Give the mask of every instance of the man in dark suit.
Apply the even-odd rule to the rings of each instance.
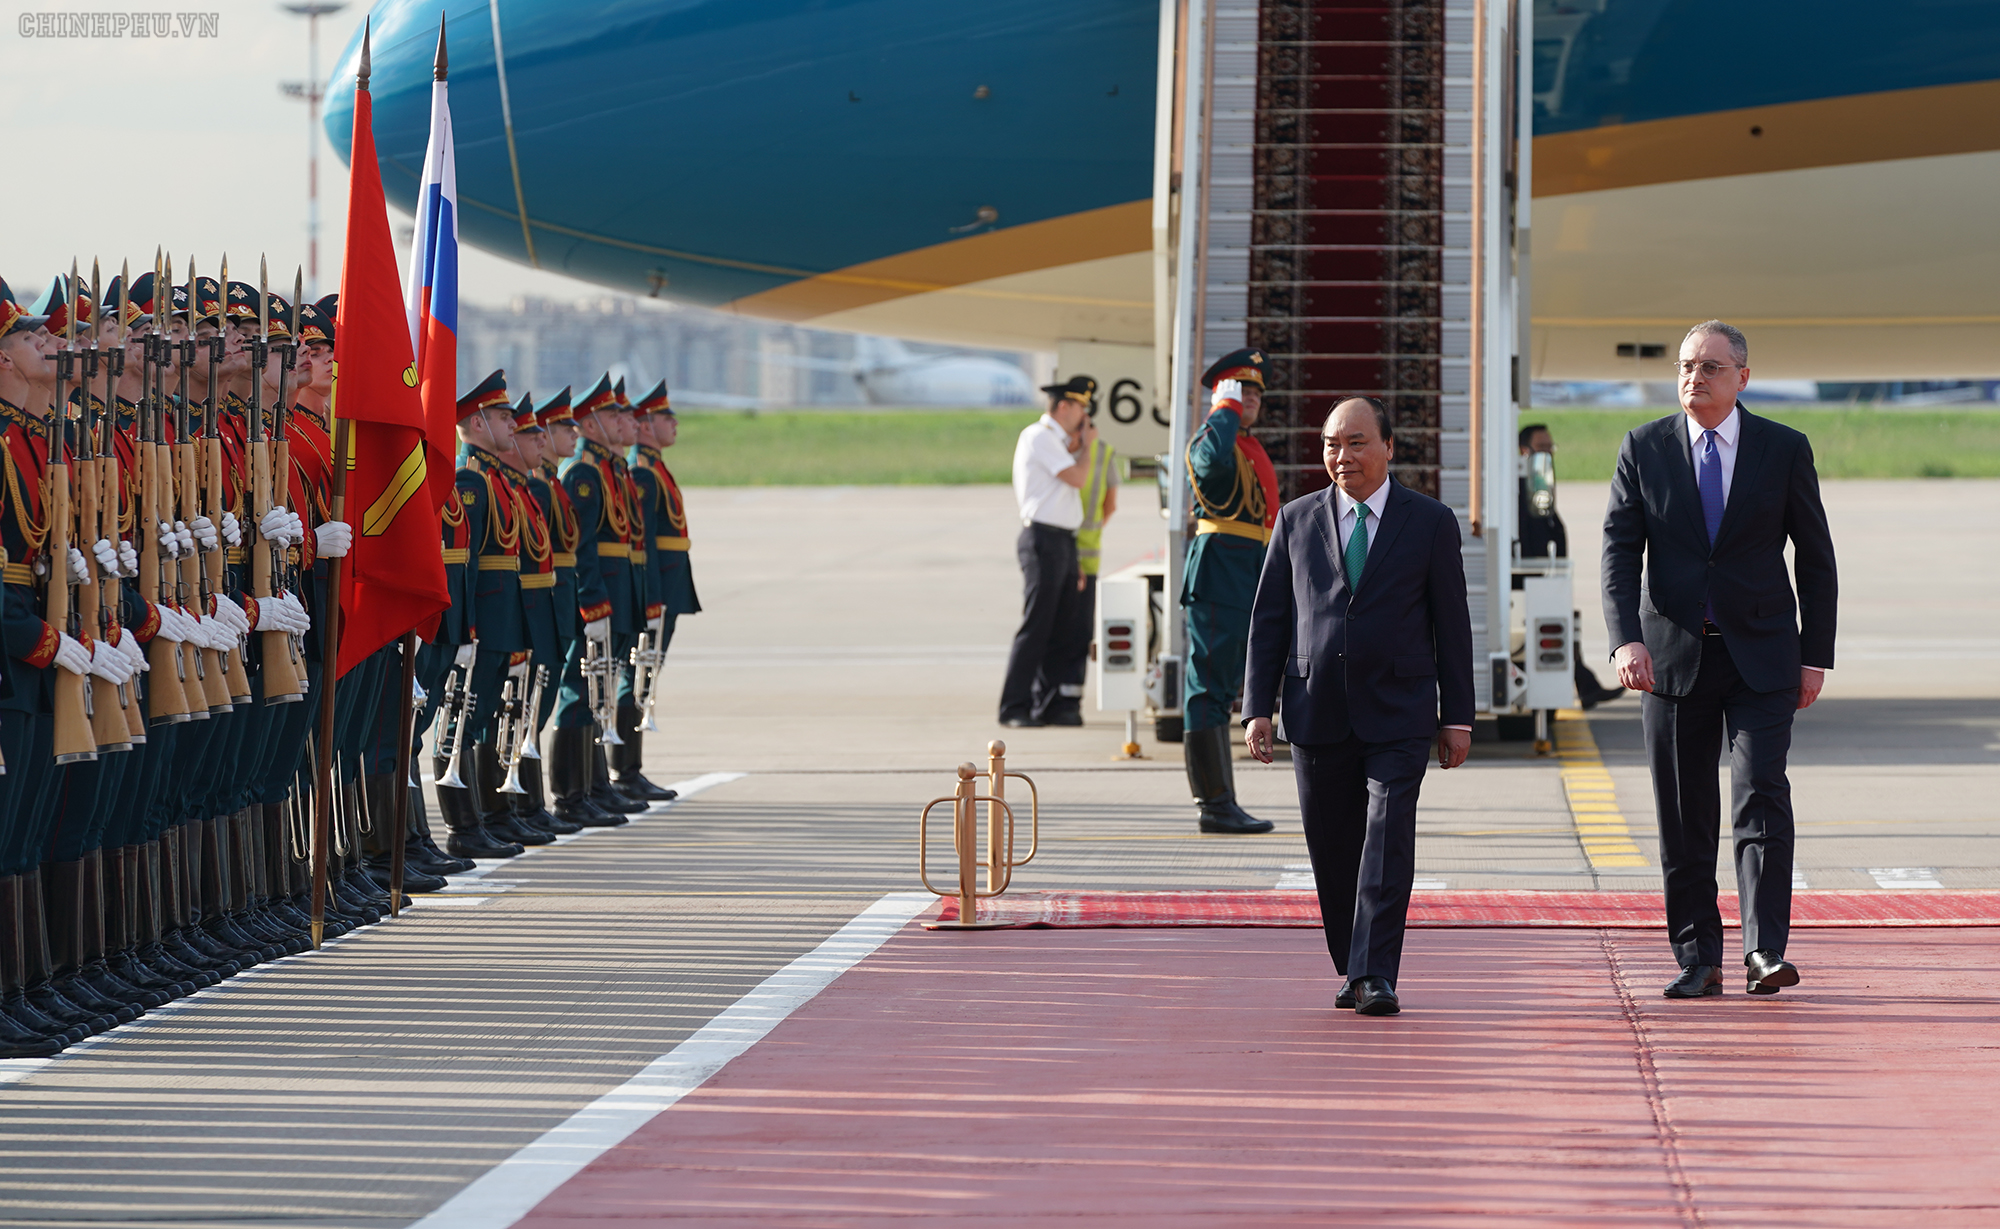
[[[1330,954],[1346,981],[1335,1003],[1368,1015],[1392,1015],[1401,1010],[1395,990],[1413,875],[1416,806],[1433,738],[1441,768],[1457,767],[1467,756],[1474,710],[1472,641],[1458,520],[1450,509],[1391,480],[1387,472],[1395,447],[1387,411],[1371,398],[1355,397],[1337,403],[1323,427],[1323,456],[1335,486],[1287,503],[1277,519],[1252,606],[1243,710],[1247,745],[1256,759],[1272,761],[1273,711],[1281,714],[1292,750],[1303,821]]]
[[[1802,433],[1746,412],[1736,398],[1749,380],[1747,343],[1740,331],[1718,320],[1695,325],[1680,347],[1679,394],[1683,412],[1631,430],[1620,448],[1604,530],[1602,577],[1605,613],[1621,684],[1642,692],[1643,725],[1655,790],[1669,936],[1682,972],[1662,993],[1672,999],[1721,994],[1722,929],[1715,876],[1720,814],[1718,760],[1726,744],[1730,754],[1734,842],[1748,992],[1767,995],[1799,982],[1798,970],[1784,959],[1789,927],[1794,824],[1786,767],[1794,714],[1816,700],[1834,655],[1837,584],[1835,558],[1809,443]],[[1794,548],[1797,598],[1783,557],[1788,539]]]

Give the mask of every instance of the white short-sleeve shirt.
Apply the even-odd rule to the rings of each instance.
[[[1045,414],[1020,433],[1013,461],[1013,484],[1023,524],[1038,523],[1073,531],[1082,524],[1082,507],[1079,491],[1063,482],[1055,475],[1076,465],[1076,459],[1069,451],[1067,434],[1051,416]]]

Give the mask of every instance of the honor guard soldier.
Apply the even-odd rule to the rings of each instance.
[[[451,833],[447,848],[456,855],[475,858],[516,857],[527,843],[549,844],[554,837],[538,833],[532,842],[521,841],[504,822],[488,822],[504,810],[484,796],[482,775],[476,770],[482,746],[493,743],[504,677],[514,654],[530,648],[519,586],[521,514],[498,454],[510,446],[514,420],[502,373],[495,371],[457,402],[461,459],[455,483],[472,551],[471,608],[467,630],[473,650],[471,667],[454,681],[470,695],[446,719],[455,755],[438,757],[438,777],[442,780],[457,766],[464,788],[439,786],[439,805]]]
[[[687,518],[682,494],[661,453],[677,440],[677,418],[671,408],[666,383],[661,381],[635,404],[634,423],[638,438],[630,456],[633,479],[640,497],[649,542],[647,624],[642,647],[651,655],[642,679],[649,692],[657,689],[657,680],[679,616],[701,611],[691,575]],[[625,790],[652,801],[671,801],[678,793],[650,782],[641,771],[643,760],[641,723],[653,695],[639,694],[621,700],[618,716],[620,734],[626,744],[616,750],[614,777]]]
[[[542,461],[529,472],[529,491],[541,502],[550,524],[556,575],[555,597],[558,638],[564,657],[552,668],[537,717],[537,730],[547,726],[555,714],[573,662],[581,662],[585,654],[585,621],[589,613],[609,610],[600,573],[591,555],[589,567],[579,570],[580,554],[585,537],[576,507],[557,473],[558,466],[574,454],[580,439],[573,416],[571,389],[567,387],[537,408],[537,420],[546,433],[541,444]],[[547,786],[557,818],[586,827],[608,827],[628,823],[624,813],[604,810],[589,799],[587,772],[591,758],[587,742],[594,737],[592,730],[566,731],[559,727],[549,731]],[[559,776],[557,760],[573,779]],[[543,765],[538,763],[533,768],[540,775]]]
[[[509,470],[507,477],[521,512],[521,595],[531,651],[524,657],[518,653],[511,669],[511,720],[502,724],[507,737],[492,748],[492,759],[482,758],[480,768],[488,806],[503,806],[512,812],[514,827],[556,836],[579,832],[582,825],[559,819],[546,808],[539,771],[539,736],[545,699],[559,684],[568,644],[559,637],[558,585],[555,540],[546,505],[530,486],[530,477],[541,462],[545,431],[528,394],[514,406],[514,432],[510,448],[498,454]],[[538,673],[548,681],[538,696],[536,682]]]
[[[1202,375],[1202,386],[1213,389],[1211,412],[1191,437],[1185,458],[1198,518],[1190,536],[1180,601],[1187,614],[1188,659],[1183,712],[1185,762],[1202,832],[1259,833],[1272,830],[1273,823],[1252,817],[1237,804],[1233,780],[1231,712],[1243,685],[1250,612],[1260,570],[1279,506],[1275,469],[1262,445],[1247,433],[1260,414],[1266,359],[1259,349],[1242,349],[1222,357]]]
[[[585,630],[566,667],[550,764],[560,817],[580,796],[614,814],[634,814],[648,806],[616,789],[610,781],[604,743],[615,739],[615,699],[621,663],[628,658],[642,623],[643,588],[635,586],[631,558],[634,537],[643,531],[622,457],[621,428],[613,385],[607,374],[573,405],[571,413],[580,437],[574,454],[563,466],[559,475],[578,517],[580,529],[577,574],[579,615]]]

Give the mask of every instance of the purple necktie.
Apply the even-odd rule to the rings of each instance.
[[[1712,550],[1723,516],[1725,503],[1721,467],[1716,430],[1708,429],[1703,432],[1698,469],[1698,481],[1705,524]],[[1716,622],[1712,595],[1706,600],[1704,614],[1709,623]]]

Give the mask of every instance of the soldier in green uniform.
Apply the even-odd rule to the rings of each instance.
[[[529,473],[529,489],[542,504],[550,524],[556,568],[556,615],[561,659],[553,665],[536,722],[538,730],[551,724],[573,669],[579,669],[584,654],[586,620],[594,614],[608,619],[609,604],[594,553],[568,489],[557,476],[557,467],[573,455],[581,438],[576,428],[570,388],[566,387],[539,407],[536,420],[545,428],[540,461]],[[623,813],[604,810],[590,800],[586,773],[591,757],[586,741],[594,735],[587,728],[580,736],[551,729],[545,749],[547,792],[554,795],[552,809],[558,818],[586,827],[616,826],[629,822]],[[556,783],[557,744],[563,744],[566,761],[576,775],[567,792]],[[587,552],[588,567],[579,567]]]
[[[554,816],[543,803],[538,772],[540,713],[542,698],[533,695],[536,670],[546,670],[551,692],[563,666],[566,645],[558,638],[558,575],[552,529],[545,503],[531,489],[530,476],[540,463],[545,430],[540,424],[530,394],[514,406],[514,432],[508,448],[499,452],[520,513],[521,598],[530,648],[526,655],[516,654],[510,673],[515,711],[506,742],[482,749],[480,761],[481,785],[488,806],[510,811],[512,827],[555,836],[581,831],[581,826]],[[519,779],[515,794],[503,789],[510,775],[510,763]],[[486,826],[495,827],[495,816],[489,813]],[[534,756],[522,753],[523,748],[536,748]]]
[[[664,658],[679,616],[700,611],[689,568],[689,539],[683,497],[660,453],[677,439],[677,419],[671,408],[666,383],[661,381],[635,404],[634,422],[636,442],[628,457],[649,544],[647,577],[646,636],[655,652]],[[620,787],[637,797],[653,801],[672,801],[678,793],[649,781],[643,774],[642,704],[648,697],[621,693],[618,717],[619,731],[625,742],[613,751],[611,768]]]
[[[630,563],[635,517],[619,447],[615,392],[607,374],[571,407],[579,438],[574,453],[558,473],[578,517],[580,532],[577,555],[578,606],[584,630],[566,665],[548,768],[558,801],[557,814],[564,817],[577,798],[586,797],[596,808],[622,815],[640,812],[647,806],[611,788],[603,745],[598,741],[604,732],[590,706],[591,685],[584,678],[585,659],[594,651],[602,662],[623,661],[636,639],[640,619]],[[607,687],[616,689],[618,670],[610,665],[603,675]]]
[[[1231,710],[1243,686],[1249,619],[1255,588],[1278,509],[1276,472],[1262,445],[1247,433],[1261,411],[1265,358],[1260,350],[1245,349],[1223,356],[1202,375],[1202,386],[1214,389],[1211,411],[1189,440],[1186,461],[1197,518],[1190,536],[1180,601],[1186,612],[1188,653],[1183,709],[1185,762],[1202,832],[1259,833],[1272,830],[1272,823],[1252,817],[1237,804],[1233,781]]]
[[[547,833],[522,834],[508,826],[504,810],[485,798],[477,763],[492,748],[504,677],[514,654],[531,648],[519,589],[521,511],[498,454],[509,448],[515,423],[502,372],[496,371],[460,399],[457,406],[462,461],[456,479],[458,498],[467,523],[473,569],[469,636],[474,652],[466,683],[473,695],[462,718],[460,776],[467,783],[464,791],[439,787],[440,808],[452,833],[447,848],[456,855],[478,858],[517,856],[526,844],[548,844],[555,838]],[[445,776],[446,762],[440,757],[439,776]]]

